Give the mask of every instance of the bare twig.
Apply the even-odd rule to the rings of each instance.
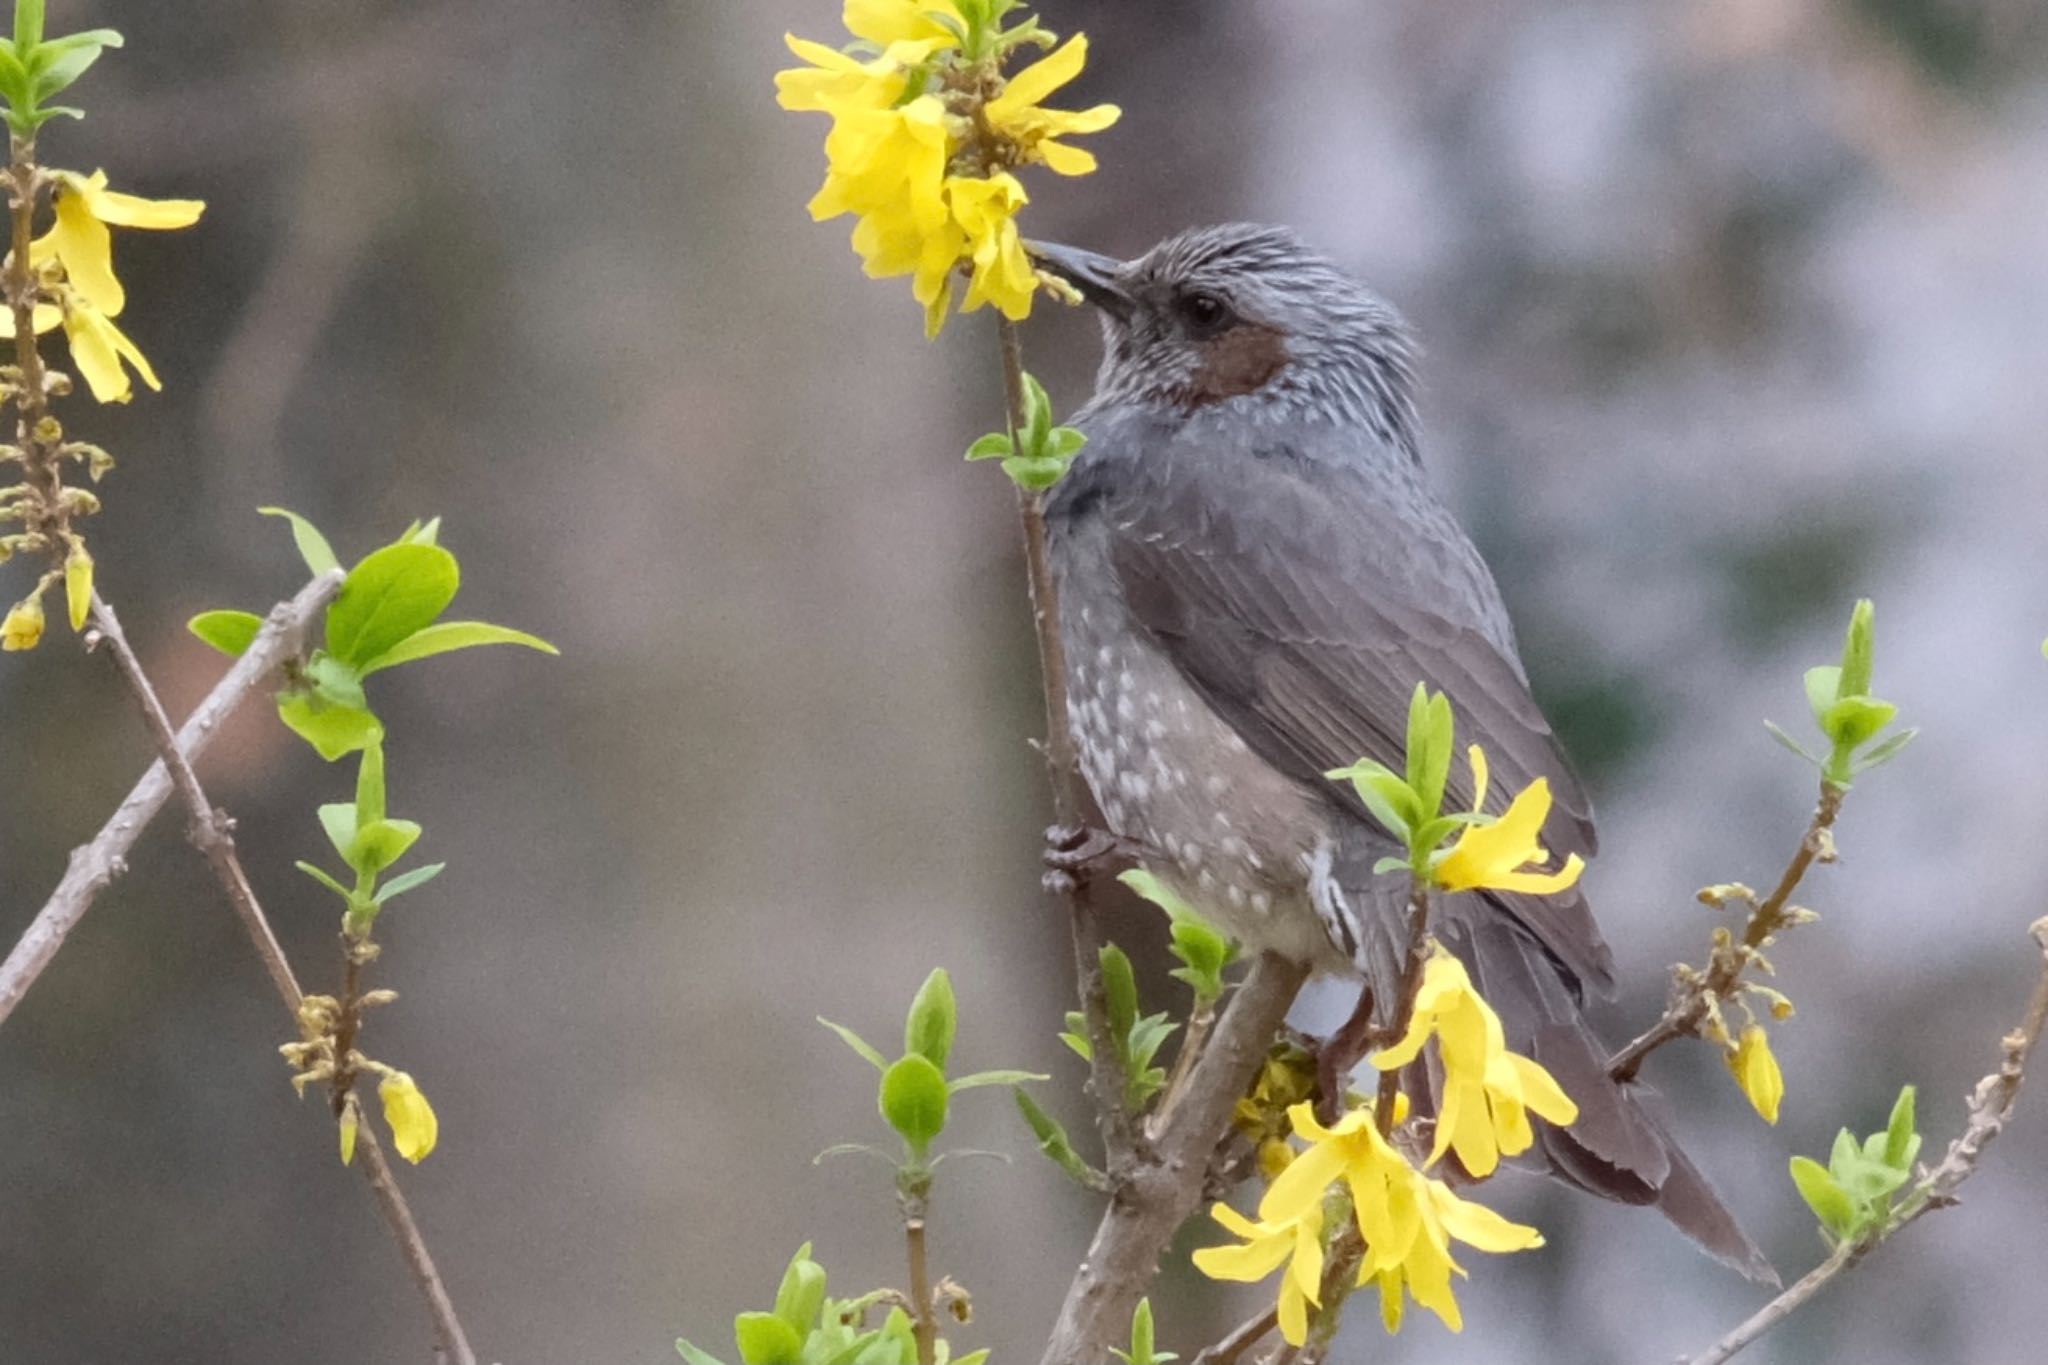
[[[109,648],[138,705],[190,816],[189,836],[209,862],[249,934],[277,992],[296,1024],[304,995],[260,905],[233,845],[231,820],[211,805],[156,693],[111,609],[96,594],[91,607],[94,626]],[[476,1365],[476,1359],[450,1298],[374,1133],[365,1124],[357,1135],[362,1170],[385,1222],[405,1259],[434,1321],[438,1352],[457,1365]]]
[[[935,1365],[938,1327],[927,1261],[925,1198],[921,1196],[903,1202],[909,1278],[909,1293],[912,1303],[913,1334],[919,1365]]]
[[[0,968],[0,1024],[4,1022],[51,961],[99,893],[125,871],[128,852],[171,794],[173,782],[163,760],[156,760],[93,839],[72,852],[65,875]],[[337,571],[316,578],[288,602],[276,606],[248,649],[195,710],[177,734],[176,747],[189,760],[196,760],[235,711],[272,676],[282,661],[298,652],[306,625],[323,611],[338,590],[343,576]]]
[[[1716,951],[1705,973],[1693,979],[1682,978],[1673,1000],[1657,1023],[1611,1057],[1608,1064],[1609,1076],[1620,1082],[1631,1081],[1649,1053],[1678,1038],[1697,1034],[1714,1002],[1726,997],[1739,983],[1752,955],[1789,922],[1790,898],[1814,862],[1833,860],[1832,831],[1847,789],[1824,781],[1814,814],[1794,856],[1769,897],[1754,906],[1739,945]]]
[[[1250,1349],[1275,1329],[1278,1323],[1278,1309],[1274,1307],[1247,1321],[1195,1356],[1189,1365],[1234,1365]]]
[[[1969,1097],[1966,1130],[1948,1146],[1942,1160],[1918,1180],[1889,1219],[1863,1236],[1841,1243],[1827,1259],[1706,1350],[1680,1365],[1721,1365],[1783,1321],[1879,1245],[1928,1212],[1955,1204],[1955,1192],[1976,1170],[1984,1149],[2010,1118],[2024,1079],[2026,1066],[2048,1023],[2048,917],[2035,921],[2029,931],[2043,958],[2043,969],[2020,1025],[2002,1040],[2003,1056],[1999,1070],[1981,1079]]]

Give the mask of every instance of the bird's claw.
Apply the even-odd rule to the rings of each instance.
[[[1085,881],[1117,863],[1134,864],[1141,861],[1146,850],[1141,843],[1099,828],[1078,824],[1050,826],[1046,831],[1042,859],[1047,869],[1042,879],[1045,890],[1054,895],[1070,895]]]

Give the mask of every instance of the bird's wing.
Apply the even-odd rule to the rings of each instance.
[[[1370,821],[1354,791],[1322,775],[1368,757],[1402,770],[1408,702],[1418,681],[1446,693],[1455,709],[1460,742],[1481,744],[1491,762],[1491,809],[1538,777],[1548,777],[1555,802],[1543,839],[1557,857],[1596,850],[1589,800],[1527,688],[1490,575],[1448,513],[1417,486],[1388,493],[1346,467],[1312,469],[1296,448],[1281,442],[1229,459],[1175,457],[1155,462],[1103,508],[1113,564],[1131,612],[1211,706],[1265,759]],[[1605,990],[1611,983],[1611,957],[1579,895],[1536,897],[1489,893],[1575,976]],[[1446,808],[1471,808],[1471,776],[1462,761],[1454,762]]]

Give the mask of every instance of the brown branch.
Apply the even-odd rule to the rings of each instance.
[[[1195,1356],[1189,1365],[1234,1365],[1251,1348],[1278,1326],[1278,1309],[1274,1307],[1247,1321]]]
[[[1981,1079],[1969,1097],[1966,1129],[1947,1149],[1941,1161],[1918,1180],[1889,1218],[1862,1236],[1841,1243],[1828,1258],[1705,1351],[1680,1365],[1722,1365],[1796,1311],[1875,1248],[1930,1211],[1954,1205],[1958,1188],[1975,1172],[1986,1146],[2002,1131],[2016,1104],[2028,1062],[2048,1023],[2048,917],[2035,921],[2029,930],[2044,963],[2022,1022],[2002,1040],[2003,1056],[1999,1070]]]
[[[1306,975],[1305,967],[1269,953],[1260,957],[1235,993],[1196,1064],[1176,1113],[1157,1138],[1152,1152],[1135,1158],[1118,1184],[1070,1289],[1042,1359],[1042,1365],[1103,1365],[1111,1344],[1121,1342],[1138,1301],[1177,1230],[1198,1208],[1210,1162],[1235,1106],[1264,1057]]]
[[[1703,976],[1683,977],[1670,1005],[1657,1023],[1608,1059],[1608,1072],[1615,1081],[1633,1081],[1644,1059],[1655,1050],[1676,1039],[1697,1034],[1713,1003],[1728,996],[1739,984],[1754,954],[1790,922],[1790,899],[1814,862],[1834,860],[1832,831],[1848,789],[1823,781],[1817,807],[1797,850],[1770,896],[1753,907],[1739,947],[1718,948]]]
[[[914,1341],[919,1365],[935,1365],[938,1327],[927,1260],[925,1199],[919,1196],[914,1201],[906,1200],[904,1208],[910,1295],[912,1305]]]
[[[1045,754],[1057,823],[1072,828],[1095,813],[1080,773],[1069,717],[1063,640],[1059,632],[1057,590],[1051,573],[1042,495],[1019,487],[1017,496],[1046,712]],[[1127,1104],[1127,1080],[1120,1047],[1110,1030],[1099,956],[1102,942],[1091,879],[1084,870],[1065,880],[1075,968],[1091,1052],[1091,1085],[1105,1151],[1105,1166],[1113,1181],[1136,1154],[1141,1141]],[[1002,318],[998,326],[1008,422],[1013,437],[1025,430],[1025,388],[1020,336],[1013,322]]]
[[[189,838],[208,860],[249,935],[281,1000],[296,1025],[303,995],[241,864],[232,839],[232,822],[210,803],[156,693],[111,608],[95,594],[92,604],[92,619],[98,635],[108,645],[156,743],[190,817]],[[359,1132],[360,1167],[434,1321],[437,1353],[459,1365],[476,1365],[476,1359],[450,1298],[374,1133],[365,1124]]]
[[[72,851],[65,875],[0,968],[0,1025],[6,1020],[51,961],[99,893],[126,870],[126,858],[138,838],[170,796],[174,785],[163,760],[155,761],[92,840]],[[176,747],[189,761],[197,759],[240,706],[275,673],[282,661],[298,653],[307,623],[317,618],[338,591],[343,577],[338,571],[316,578],[289,601],[275,607],[247,650],[194,711],[176,736]]]

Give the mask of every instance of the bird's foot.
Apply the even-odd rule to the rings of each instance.
[[[1319,1121],[1327,1125],[1336,1123],[1343,1113],[1351,1073],[1372,1048],[1375,1031],[1373,1019],[1375,1004],[1374,992],[1369,985],[1362,988],[1359,1000],[1351,1016],[1316,1048],[1317,1070],[1316,1113]]]
[[[1141,863],[1148,851],[1144,844],[1099,828],[1083,825],[1055,825],[1045,830],[1046,845],[1042,856],[1046,869],[1042,880],[1046,890],[1055,895],[1070,895],[1083,883],[1111,868]]]

